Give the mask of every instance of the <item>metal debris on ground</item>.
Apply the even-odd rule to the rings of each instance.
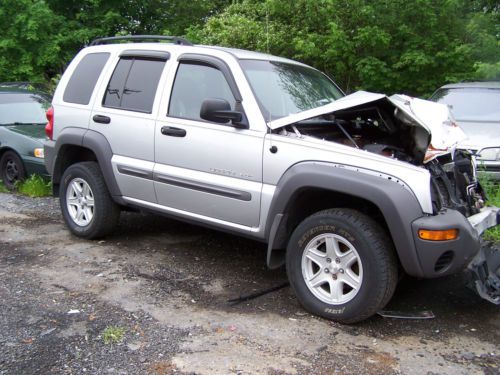
[[[254,293],[245,296],[241,296],[237,298],[231,299],[227,301],[231,306],[234,306],[240,303],[251,300],[264,295],[272,292],[277,291],[286,287],[289,286],[289,282],[285,282],[277,286],[267,289]]]
[[[432,311],[425,310],[423,311],[413,312],[391,311],[379,311],[377,314],[385,318],[406,319],[412,319],[416,320],[421,319],[431,319],[435,318],[435,316]]]

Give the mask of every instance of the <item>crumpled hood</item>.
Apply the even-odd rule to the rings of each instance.
[[[445,105],[404,95],[394,95],[390,97],[383,94],[373,93],[362,91],[358,91],[326,105],[294,114],[269,122],[268,126],[274,130],[302,121],[328,114],[333,114],[338,111],[356,107],[370,103],[381,102],[389,102],[391,106],[404,112],[412,121],[412,125],[422,128],[429,135],[431,148],[440,154],[446,153],[460,142],[466,138],[466,136],[454,120],[447,106]],[[421,141],[421,152],[426,153],[429,143],[423,144]]]

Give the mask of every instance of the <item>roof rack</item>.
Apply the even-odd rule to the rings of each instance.
[[[458,82],[459,83],[465,83],[480,82],[484,83],[485,82],[500,82],[500,76],[499,78],[483,79],[465,79]]]
[[[194,44],[186,39],[180,37],[174,36],[150,35],[131,35],[127,36],[121,36],[100,38],[93,40],[88,46],[93,46],[107,44],[110,42],[119,41],[128,41],[141,42],[154,40],[157,41],[169,41],[175,44],[182,45],[191,46]]]

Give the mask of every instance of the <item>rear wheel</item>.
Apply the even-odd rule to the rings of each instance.
[[[62,185],[60,191],[60,202],[64,220],[72,233],[80,237],[90,239],[102,237],[110,233],[116,226],[118,222],[120,213],[120,208],[112,199],[107,189],[104,179],[97,163],[93,162],[82,162],[70,166],[64,173],[62,177]]]
[[[15,152],[11,151],[6,151],[0,160],[0,171],[3,182],[7,189],[13,190],[18,182],[24,180],[26,177],[26,171],[23,163],[21,159]]]
[[[287,250],[287,272],[292,287],[300,303],[312,313],[343,323],[354,323],[367,318],[385,306],[394,292],[397,282],[397,263],[392,243],[381,227],[374,221],[362,213],[349,209],[331,209],[319,212],[305,219],[295,230],[290,239]]]

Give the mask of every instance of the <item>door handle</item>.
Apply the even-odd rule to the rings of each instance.
[[[93,117],[93,121],[97,123],[108,124],[112,121],[111,120],[110,117],[101,115],[94,115]]]
[[[186,133],[186,131],[187,130],[178,128],[167,126],[163,126],[161,129],[161,133],[164,135],[176,137],[185,137]]]

